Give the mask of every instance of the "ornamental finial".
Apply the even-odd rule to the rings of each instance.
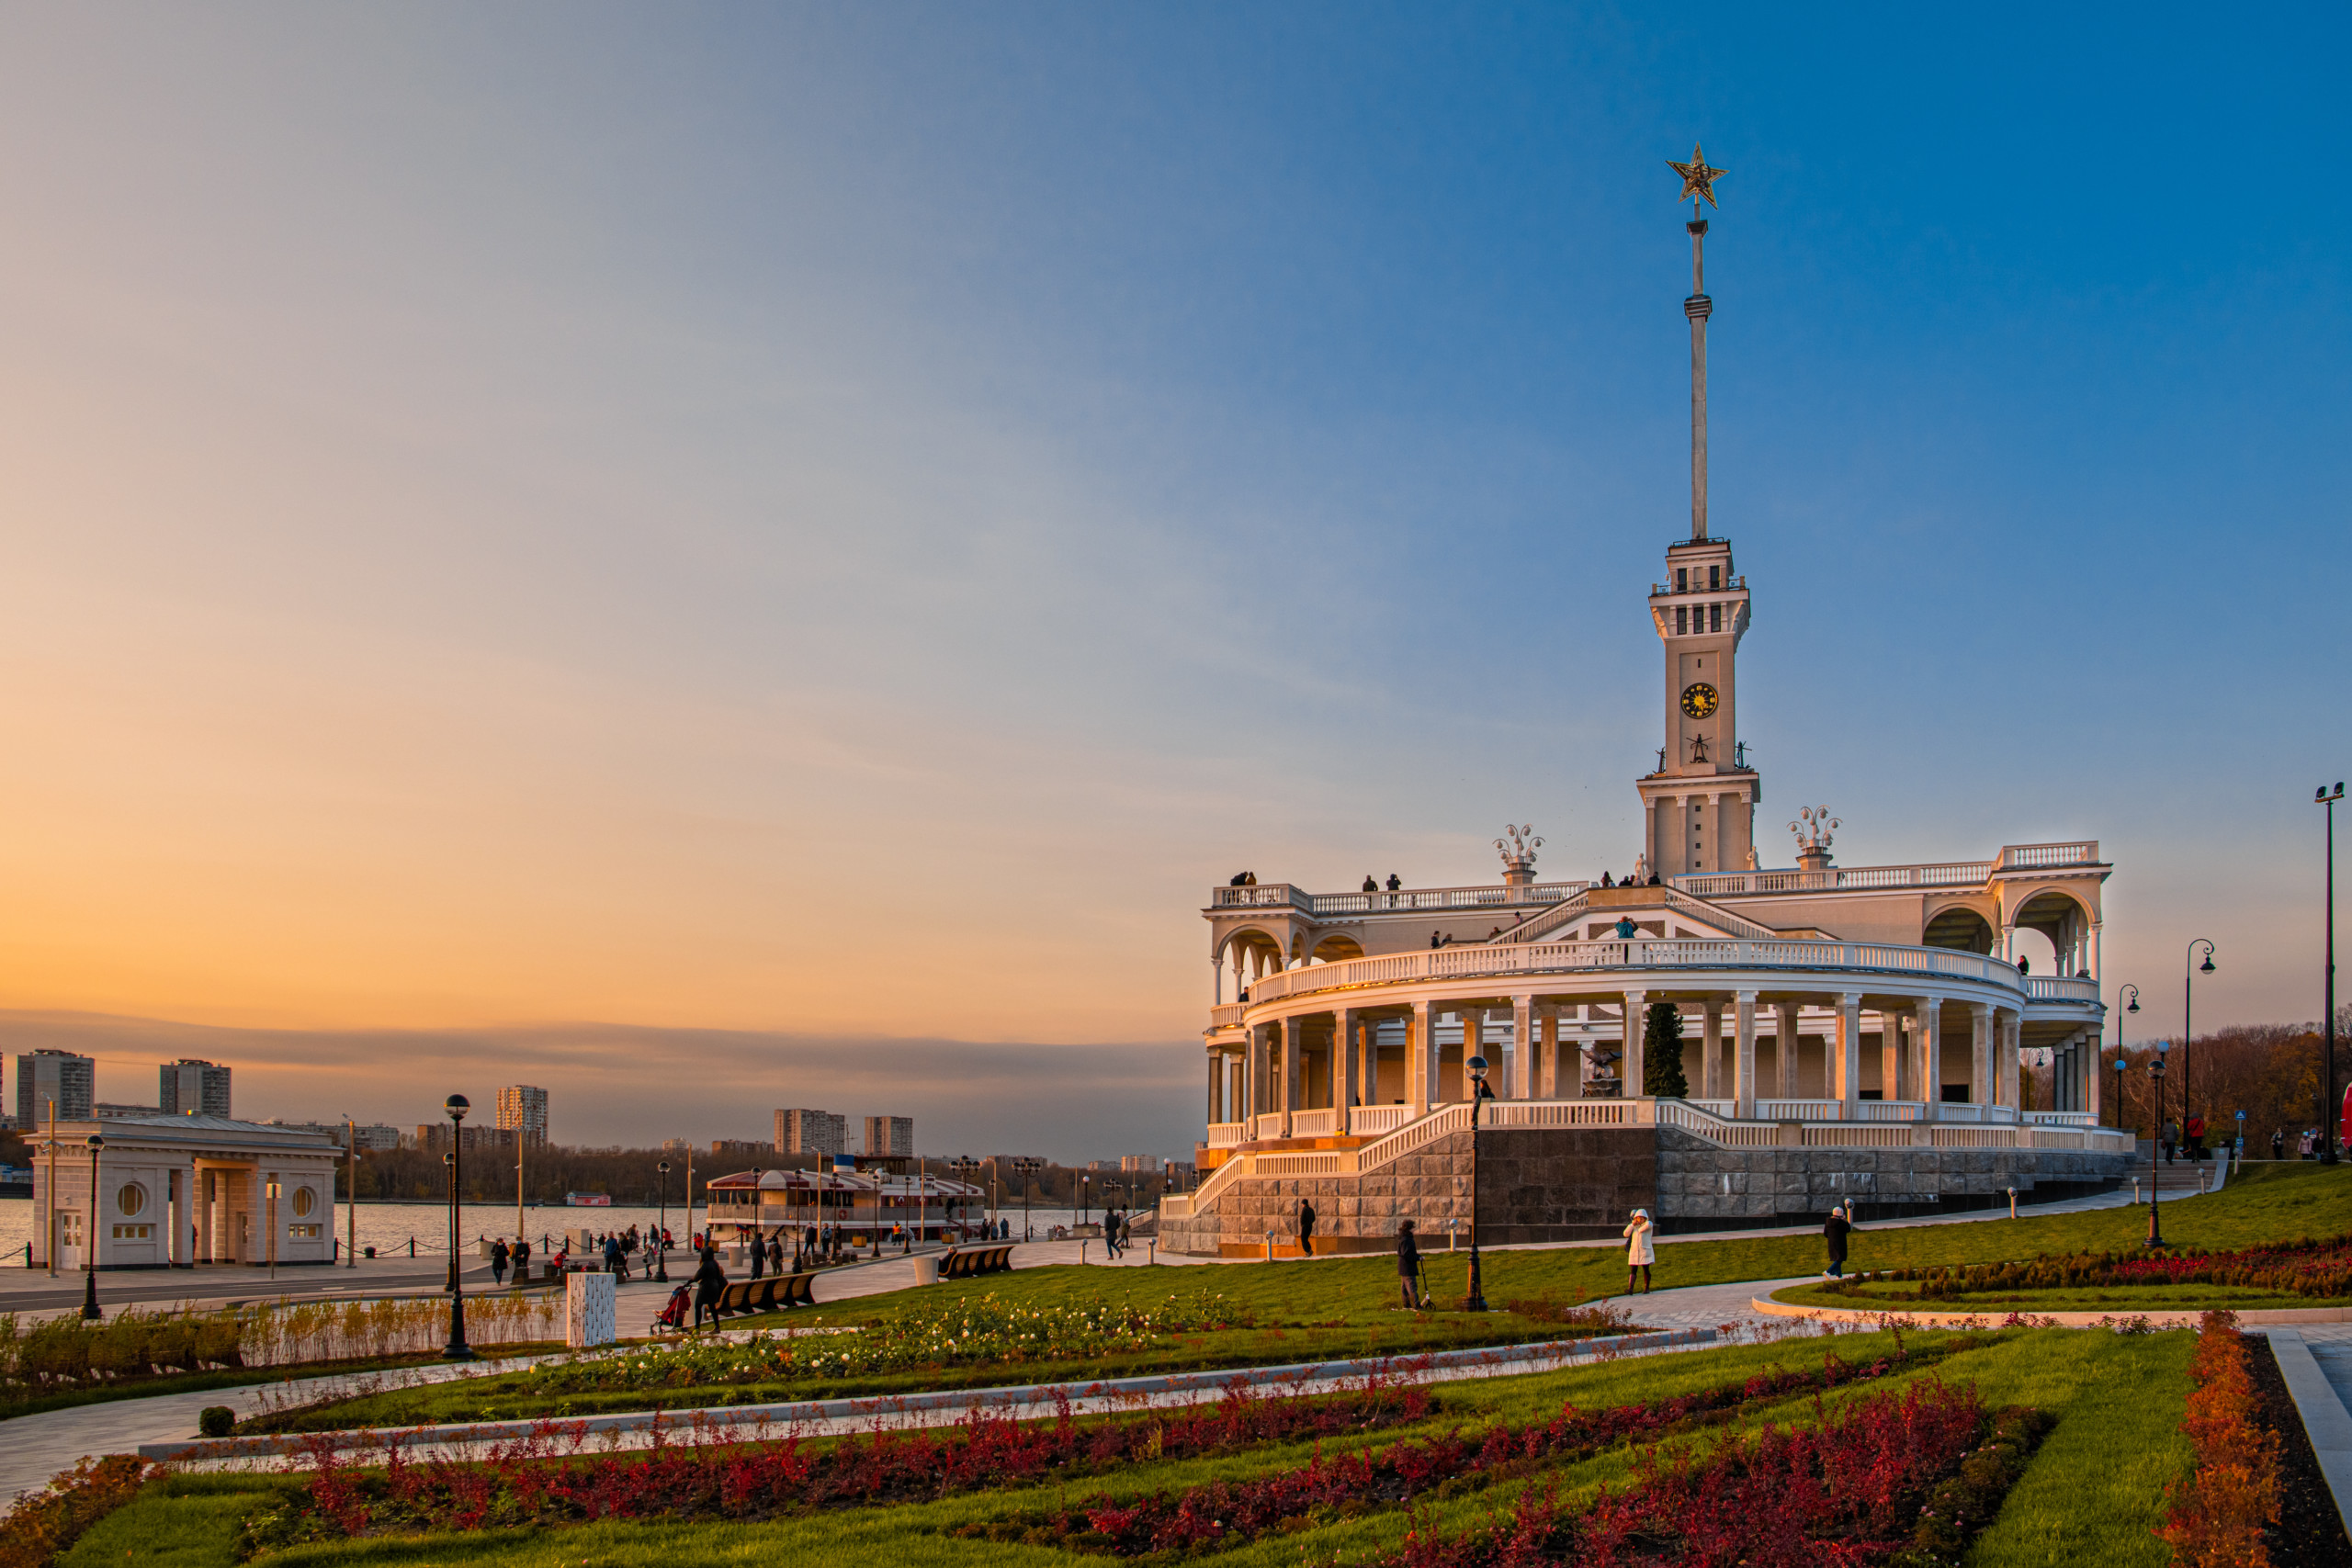
[[[1493,841],[1506,868],[1532,867],[1535,859],[1535,850],[1544,842],[1540,837],[1533,836],[1532,825],[1515,826],[1506,823],[1505,836]]]
[[[1707,165],[1700,144],[1694,141],[1692,162],[1685,164],[1668,159],[1669,165],[1684,182],[1678,201],[1687,198],[1696,200],[1702,197],[1710,207],[1716,205],[1713,190],[1713,183],[1729,171]]]
[[[1789,824],[1790,830],[1796,836],[1800,854],[1825,852],[1830,848],[1832,841],[1831,830],[1843,826],[1840,820],[1830,817],[1828,807],[1804,807],[1800,814],[1801,821]]]

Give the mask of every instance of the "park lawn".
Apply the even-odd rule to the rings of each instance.
[[[0,1392],[0,1421],[62,1408],[219,1389],[251,1387],[316,1376],[357,1376],[446,1364],[439,1353],[420,1353],[402,1356],[264,1367],[225,1368],[124,1379],[115,1382],[49,1389],[12,1388]],[[565,1348],[560,1342],[502,1344],[477,1351],[485,1361],[561,1352]]]
[[[1898,1387],[1912,1375],[1975,1382],[1988,1404],[2034,1404],[2061,1419],[1975,1557],[1984,1563],[2072,1562],[2156,1565],[2165,1555],[2151,1532],[2163,1509],[2163,1483],[2187,1461],[2177,1435],[2191,1337],[2041,1330],[1991,1335],[1919,1371],[1781,1402],[1759,1417],[1803,1424],[1847,1401]],[[262,1560],[274,1564],[493,1562],[526,1565],[708,1562],[967,1564],[1091,1561],[1056,1549],[953,1539],[941,1532],[1016,1513],[1146,1494],[1306,1462],[1315,1446],[1300,1442],[1128,1470],[1024,1490],[976,1493],[924,1504],[849,1509],[763,1525],[600,1523],[547,1531],[488,1531],[303,1546]],[[1436,1429],[1548,1418],[1564,1399],[1595,1407],[1663,1398],[1740,1379],[1767,1365],[1815,1366],[1827,1351],[1858,1364],[1893,1348],[1894,1337],[1872,1333],[1688,1353],[1441,1387],[1442,1410],[1428,1424],[1323,1443],[1326,1456]],[[243,1474],[171,1479],[101,1524],[61,1561],[71,1568],[120,1562],[229,1563],[242,1512],[272,1501],[285,1478]],[[1240,1568],[1362,1557],[1396,1549],[1411,1519],[1404,1509],[1392,1509],[1266,1538],[1216,1556]],[[1530,1483],[1508,1482],[1426,1501],[1423,1522],[1448,1535],[1479,1528]],[[1570,1501],[1631,1477],[1634,1454],[1622,1449],[1546,1472]],[[1904,1335],[1913,1348],[1950,1343],[1951,1336]],[[1718,1434],[1703,1430],[1676,1441],[1712,1443]]]

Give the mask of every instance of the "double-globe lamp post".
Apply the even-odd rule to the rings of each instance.
[[[2164,1085],[2169,1043],[2160,1038],[2155,1043],[2156,1054],[2149,1067],[2155,1088],[2154,1116],[2152,1123],[2152,1147],[2162,1136],[2164,1108]],[[2149,1224],[2145,1245],[2150,1247],[2165,1247],[2160,1229],[2160,1186],[2162,1164],[2152,1157]]]
[[[2345,784],[2338,781],[2332,789],[2323,784],[2316,793],[2315,802],[2324,806],[2326,816],[2325,863],[2325,953],[2324,971],[2324,1073],[2320,1111],[2323,1136],[2321,1160],[2327,1165],[2338,1162],[2337,1136],[2342,1107],[2336,1098],[2335,1066],[2335,1011],[2334,998],[2333,888],[2333,805],[2344,797]]]
[[[1478,1220],[1478,1126],[1483,1101],[1493,1097],[1486,1079],[1490,1066],[1484,1055],[1473,1055],[1465,1065],[1473,1082],[1470,1141],[1471,1165],[1469,1274],[1464,1309],[1479,1313],[1489,1310],[1483,1295]]]
[[[967,1185],[972,1185],[975,1173],[979,1169],[981,1162],[973,1156],[967,1155],[956,1156],[949,1165],[957,1174],[958,1179]],[[967,1220],[958,1224],[957,1228],[959,1240],[965,1224],[968,1223],[968,1201],[966,1201]]]
[[[449,1168],[449,1269],[447,1289],[451,1297],[449,1337],[443,1353],[445,1360],[468,1361],[476,1358],[466,1340],[463,1298],[458,1258],[460,1218],[462,1122],[470,1107],[469,1099],[460,1094],[451,1094],[445,1101],[445,1109],[452,1122],[451,1145],[447,1157]]]

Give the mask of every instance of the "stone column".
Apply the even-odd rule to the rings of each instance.
[[[1940,1048],[1939,1033],[1940,998],[1926,997],[1918,999],[1915,1005],[1916,1055],[1918,1061],[1917,1077],[1925,1107],[1922,1119],[1931,1121],[1939,1119],[1941,1096],[1940,1069]]]
[[[1702,1044],[1703,1058],[1700,1097],[1711,1100],[1724,1098],[1721,1078],[1721,1059],[1723,1041],[1723,1007],[1719,1000],[1711,998],[1703,1005]]]
[[[1509,1098],[1529,1101],[1536,1097],[1536,1055],[1533,1018],[1533,998],[1531,994],[1512,997],[1513,1023],[1511,1079]]]
[[[1643,1092],[1643,1034],[1646,999],[1645,990],[1629,990],[1623,993],[1623,1059],[1619,1065],[1622,1095],[1626,1098],[1639,1097]]]
[[[1900,1015],[1891,1010],[1882,1008],[1880,1039],[1882,1099],[1891,1101],[1911,1099],[1907,1091],[1909,1076],[1904,1063]]]
[[[1262,1026],[1254,1024],[1248,1027],[1240,1067],[1240,1091],[1238,1120],[1245,1123],[1245,1138],[1254,1136],[1254,1117],[1258,1112],[1261,1095],[1261,1065],[1262,1051]]]
[[[1558,1007],[1555,1004],[1544,1007],[1538,1012],[1538,1026],[1540,1033],[1535,1058],[1537,1067],[1536,1092],[1540,1099],[1552,1100],[1562,1098],[1558,1069]]]
[[[1993,1103],[1992,1009],[1985,1003],[1970,1003],[1971,1029],[1971,1071],[1970,1101],[1983,1108]]]
[[[1295,1113],[1301,1108],[1299,1102],[1305,1043],[1303,1016],[1292,1016],[1282,1021],[1283,1051],[1279,1109],[1283,1117],[1281,1126],[1283,1136],[1291,1135]]]
[[[2090,972],[2094,982],[2103,983],[2104,978],[2102,959],[2101,923],[2094,919],[2090,926]],[[2098,1075],[2095,1068],[2092,1076],[2095,1079]]]
[[[1224,1059],[1222,1052],[1210,1052],[1208,1058],[1208,1072],[1206,1122],[1212,1124],[1220,1122],[1220,1079],[1223,1069]]]
[[[1415,1001],[1408,1025],[1407,1097],[1415,1119],[1429,1113],[1433,1104],[1437,1055],[1434,1037],[1437,1010],[1430,1002]]]
[[[1839,995],[1834,1046],[1836,1059],[1835,1097],[1841,1101],[1840,1117],[1846,1120],[1859,1120],[1860,994],[1846,993]]]
[[[1781,1085],[1780,1098],[1793,1100],[1800,1096],[1799,1065],[1799,1004],[1792,1001],[1782,1001],[1776,1006],[1776,1026],[1778,1032],[1776,1050]]]
[[[1224,966],[1222,951],[1213,958],[1213,1005],[1223,1005],[1223,979]]]
[[[1356,1019],[1356,1056],[1358,1071],[1353,1105],[1367,1106],[1378,1103],[1378,1021],[1365,1014],[1357,1014]]]
[[[2002,1102],[2014,1110],[2021,1106],[2019,1089],[2019,1049],[2021,1032],[2021,1014],[2002,1009],[1999,1019],[2000,1060],[1999,1079]]]
[[[2106,1074],[2102,1071],[2103,1030],[2097,1025],[2086,1031],[2080,1055],[2085,1066],[2084,1106],[2090,1115],[2094,1125],[2100,1124],[2103,1114],[2103,1086]]]
[[[1349,1131],[1350,1113],[1359,1102],[1358,1095],[1361,1080],[1359,1012],[1349,1009],[1334,1010],[1334,1036],[1332,1051],[1332,1108],[1338,1112],[1337,1132],[1344,1134]]]
[[[1740,1120],[1752,1120],[1756,1114],[1757,1088],[1756,1068],[1756,991],[1741,990],[1735,995],[1734,1115]],[[1719,1010],[1710,1009],[1710,1019],[1719,1018]]]

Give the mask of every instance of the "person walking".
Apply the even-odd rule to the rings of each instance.
[[[764,1239],[755,1231],[752,1236],[749,1249],[750,1257],[750,1278],[756,1280],[763,1276],[766,1254]]]
[[[1402,1221],[1399,1228],[1396,1246],[1397,1265],[1403,1307],[1407,1310],[1419,1310],[1425,1303],[1425,1297],[1419,1287],[1421,1263],[1412,1220]]]
[[[777,1235],[771,1237],[767,1245],[768,1261],[771,1274],[781,1275],[785,1272],[781,1230]]]
[[[2274,1129],[2271,1138],[2272,1156],[2274,1162],[2283,1161],[2284,1137],[2283,1129]]]
[[[511,1253],[514,1274],[514,1282],[518,1289],[528,1281],[528,1268],[532,1251],[526,1238],[517,1237]]]
[[[503,1285],[510,1256],[508,1247],[503,1237],[493,1243],[491,1251],[491,1260],[492,1268],[494,1287]]]
[[[1848,1237],[1852,1227],[1842,1206],[1833,1206],[1824,1228],[1828,1258],[1827,1277],[1842,1278],[1843,1266],[1848,1255]]]
[[[1303,1198],[1298,1204],[1296,1223],[1302,1256],[1312,1258],[1313,1255],[1313,1234],[1317,1220],[1317,1214],[1310,1201]]]
[[[1132,1231],[1133,1213],[1122,1213],[1118,1228],[1120,1246],[1123,1255],[1131,1250],[1133,1242]]]
[[[1631,1221],[1621,1234],[1629,1241],[1627,1258],[1629,1271],[1625,1294],[1634,1293],[1634,1279],[1639,1275],[1642,1293],[1648,1293],[1650,1287],[1650,1270],[1655,1260],[1654,1228],[1646,1209],[1633,1210]]]
[[[727,1281],[725,1272],[718,1261],[716,1249],[706,1247],[702,1252],[700,1264],[693,1277],[695,1291],[695,1328],[700,1329],[707,1311],[714,1328],[718,1325],[718,1317],[716,1309],[723,1294]]]
[[[2175,1154],[2177,1142],[2177,1135],[2176,1124],[2168,1121],[2164,1124],[2162,1141],[2165,1162],[2168,1165],[2174,1163]]]

